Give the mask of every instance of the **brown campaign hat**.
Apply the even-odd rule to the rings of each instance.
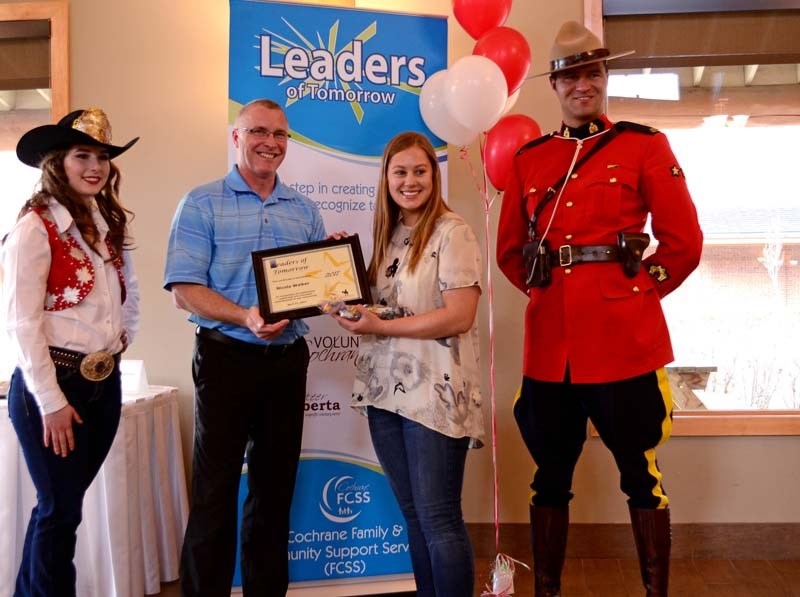
[[[558,33],[553,44],[550,55],[550,70],[533,76],[536,77],[555,73],[592,63],[609,60],[633,54],[633,50],[612,54],[602,43],[599,38],[583,25],[575,21],[568,21],[563,24]]]

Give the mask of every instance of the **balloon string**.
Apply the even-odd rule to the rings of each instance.
[[[465,161],[469,169],[475,188],[485,203],[486,201],[486,184],[484,178],[483,189],[480,183],[476,172],[469,157],[469,151],[468,146],[463,146],[459,149],[460,159]],[[481,142],[481,159],[483,162],[483,142]]]
[[[499,488],[497,454],[497,415],[495,389],[495,339],[493,305],[494,301],[494,293],[491,273],[490,224],[490,204],[487,197],[486,201],[485,218],[487,280],[489,323],[489,346],[490,394],[492,437],[492,453],[494,497],[494,515],[496,551],[499,551]]]
[[[495,335],[493,305],[494,301],[494,292],[491,271],[491,242],[490,209],[494,199],[489,199],[487,189],[487,175],[484,156],[485,146],[484,139],[481,137],[480,146],[481,151],[482,179],[482,185],[469,158],[467,147],[461,148],[459,157],[467,162],[474,183],[483,201],[485,220],[485,257],[486,261],[489,328],[489,372],[491,416],[492,455],[493,471],[493,506],[496,553],[499,553],[499,533],[500,529],[499,512],[499,486],[497,452],[497,414],[495,388]]]

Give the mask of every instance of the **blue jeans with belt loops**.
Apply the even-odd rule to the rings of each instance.
[[[374,448],[396,497],[407,524],[411,557],[418,597],[468,597],[473,594],[474,576],[474,563],[472,547],[462,515],[461,498],[464,470],[469,438],[451,438],[390,411],[368,407],[369,426]]]
[[[14,597],[74,597],[76,593],[76,572],[73,562],[77,537],[76,532],[82,518],[83,499],[86,491],[97,474],[114,440],[121,414],[121,388],[119,367],[115,366],[110,378],[95,383],[84,379],[77,370],[60,367],[56,368],[59,385],[70,403],[83,420],[82,424],[72,423],[76,449],[66,457],[55,455],[51,446],[44,447],[42,419],[33,395],[28,391],[19,368],[15,370],[11,379],[8,396],[9,415],[18,438],[37,494],[37,503],[32,511],[25,538],[21,563],[16,582]]]

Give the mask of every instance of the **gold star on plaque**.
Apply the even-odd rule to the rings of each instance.
[[[671,167],[670,171],[673,177],[685,177],[683,170],[676,164]]]

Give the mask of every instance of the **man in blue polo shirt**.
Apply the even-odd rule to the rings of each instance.
[[[164,283],[178,308],[191,312],[190,320],[198,326],[192,364],[196,400],[192,479],[192,504],[181,557],[181,593],[186,597],[229,596],[235,566],[237,495],[244,452],[247,448],[249,491],[244,506],[241,535],[243,589],[245,595],[285,595],[288,585],[288,546],[289,514],[301,444],[309,351],[303,336],[309,329],[302,320],[265,323],[260,314],[251,251],[322,240],[326,236],[321,216],[311,200],[282,183],[276,171],[285,158],[289,136],[287,116],[279,104],[263,98],[246,104],[237,116],[232,134],[237,161],[226,177],[191,190],[179,204],[171,227]]]

